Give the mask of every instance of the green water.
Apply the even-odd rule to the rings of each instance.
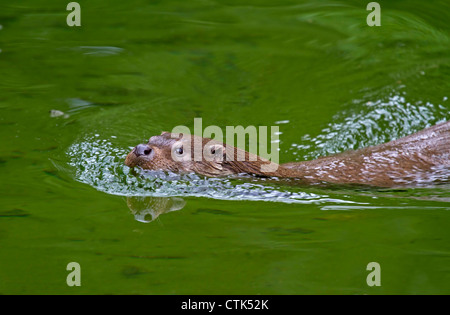
[[[393,190],[291,187],[271,182],[172,177],[148,178],[142,174],[132,174],[122,161],[130,147],[181,124],[193,128],[194,117],[202,117],[204,126],[280,126],[280,161],[284,162],[307,159],[395,139],[450,118],[450,3],[446,1],[381,1],[381,27],[369,27],[366,23],[368,1],[138,1],[81,1],[81,27],[70,27],[66,23],[68,1],[0,2],[0,189],[0,294],[420,294],[450,294],[450,189],[448,185]],[[69,287],[66,282],[68,262],[78,262],[81,267],[81,287]],[[381,287],[371,287],[366,284],[368,262],[378,262],[381,267]],[[64,115],[51,117],[50,110],[62,111]]]

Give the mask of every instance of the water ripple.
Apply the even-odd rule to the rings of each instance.
[[[441,104],[436,105],[429,102],[418,101],[413,103],[407,101],[405,97],[394,93],[385,100],[354,100],[355,103],[359,103],[361,109],[357,112],[344,111],[339,113],[327,127],[322,130],[320,134],[314,137],[310,135],[304,135],[299,143],[293,143],[287,151],[298,157],[296,160],[308,160],[345,151],[383,143],[403,137],[440,122],[448,119],[448,110]]]
[[[333,198],[325,194],[319,194],[303,191],[296,187],[279,187],[270,182],[262,183],[260,178],[257,182],[252,182],[252,178],[244,179],[222,178],[206,178],[193,174],[179,175],[174,173],[147,171],[140,169],[132,170],[123,163],[129,149],[117,148],[109,141],[101,138],[97,135],[88,137],[83,141],[73,144],[66,153],[70,159],[69,165],[75,169],[75,176],[77,180],[106,193],[115,195],[130,196],[173,197],[173,196],[184,197],[190,196],[229,200],[253,200],[289,203],[356,203],[348,200]]]

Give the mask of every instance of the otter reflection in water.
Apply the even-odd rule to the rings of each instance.
[[[293,178],[300,184],[349,184],[366,185],[380,187],[402,187],[435,184],[449,181],[450,175],[450,122],[444,122],[407,136],[387,143],[320,158],[310,161],[288,163],[279,165],[260,157],[240,149],[205,138],[194,136],[164,132],[160,135],[151,137],[147,144],[138,144],[126,157],[125,164],[130,167],[139,166],[144,169],[155,170],[162,170],[183,173],[193,172],[203,175],[213,177],[243,173],[266,177]],[[194,159],[194,152],[199,149],[194,147],[194,138],[200,138],[202,155],[200,160]],[[244,159],[237,158],[244,155]]]
[[[160,215],[168,212],[180,210],[185,206],[186,202],[182,198],[174,197],[127,197],[127,204],[132,213],[137,221],[141,222],[148,223],[155,220]]]

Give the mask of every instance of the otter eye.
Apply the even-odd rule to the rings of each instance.
[[[178,148],[175,150],[175,153],[179,154],[177,155],[182,155],[184,151],[182,146]]]
[[[214,155],[218,154],[220,155],[222,153],[223,147],[220,145],[215,144],[210,147],[210,151],[211,155]]]

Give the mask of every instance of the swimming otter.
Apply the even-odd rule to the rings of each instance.
[[[213,177],[234,174],[244,173],[267,177],[291,178],[300,179],[300,183],[311,184],[329,183],[334,184],[354,184],[384,187],[410,186],[442,182],[448,182],[450,177],[450,120],[428,128],[411,135],[383,144],[346,152],[310,161],[288,163],[279,165],[243,150],[204,138],[194,136],[164,132],[160,135],[151,137],[147,144],[139,144],[126,156],[125,164],[130,167],[139,166],[144,169],[155,170],[165,170],[180,173],[194,172],[199,174]],[[203,154],[200,159],[194,160],[195,141],[200,141]]]

